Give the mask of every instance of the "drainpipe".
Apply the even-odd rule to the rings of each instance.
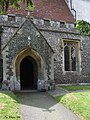
[[[74,17],[76,20],[76,10],[74,9],[70,9],[73,11],[74,11],[75,15],[74,13]]]
[[[72,10],[72,0],[70,0],[70,6]]]
[[[75,20],[76,18],[76,10],[73,8],[72,4],[72,0],[70,0],[70,6],[72,11],[74,11],[75,15],[74,13]]]

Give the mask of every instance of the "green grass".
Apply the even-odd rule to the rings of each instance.
[[[76,115],[80,117],[81,120],[90,120],[90,91],[86,91],[88,92],[78,92],[74,93],[76,92],[73,93],[69,93],[65,95],[61,96],[59,96],[55,97],[58,102],[62,103],[68,108],[73,111]]]
[[[76,85],[78,86],[60,86],[63,88],[69,91],[82,90],[90,90],[90,86],[82,86]]]
[[[11,92],[0,92],[0,120],[20,120],[21,118],[19,114],[19,109],[18,106],[19,108],[16,96]]]

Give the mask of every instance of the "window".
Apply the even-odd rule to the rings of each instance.
[[[66,40],[62,43],[64,43],[64,71],[77,71],[77,66],[79,62],[79,56],[78,58],[79,52],[79,41],[70,40],[72,41],[70,41]]]

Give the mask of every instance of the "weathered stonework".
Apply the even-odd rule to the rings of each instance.
[[[34,59],[38,67],[37,76],[38,80],[37,82],[38,86],[37,89],[49,89],[54,88],[54,80],[56,84],[67,84],[90,83],[90,66],[89,62],[90,54],[89,55],[90,47],[90,37],[88,36],[83,36],[78,33],[74,28],[74,24],[66,23],[62,25],[62,23],[58,21],[46,21],[38,19],[34,19],[25,18],[21,19],[20,17],[16,17],[15,21],[9,21],[7,20],[7,16],[3,16],[3,18],[0,24],[3,28],[2,41],[2,49],[3,69],[3,80],[5,85],[6,81],[10,81],[6,89],[9,89],[9,86],[11,90],[21,90],[20,79],[20,65],[22,60],[27,56],[29,56]],[[64,71],[64,58],[62,42],[66,39],[71,40],[78,41],[80,42],[79,53],[79,60],[78,71],[72,72],[74,71],[68,72]]]
[[[73,32],[72,29],[66,29],[65,31],[65,27],[63,30],[59,28],[54,28],[50,26],[48,28],[44,26],[45,27],[38,26],[39,29],[45,38],[46,38],[48,42],[55,52],[55,65],[54,69],[55,79],[56,83],[61,84],[71,84],[86,83],[90,83],[90,69],[89,71],[90,66],[89,62],[90,54],[89,56],[90,42],[90,37],[88,36],[81,35],[78,33],[73,29]],[[75,41],[79,40],[80,42],[79,55],[80,59],[79,60],[79,68],[78,68],[79,70],[75,72],[71,71],[72,72],[65,72],[63,68],[63,63],[64,65],[63,61],[64,61],[63,55],[64,57],[63,53],[62,44],[62,40],[65,40],[63,39],[70,40],[75,40]]]
[[[20,71],[18,70],[17,72],[17,66],[20,65],[20,62],[18,63],[17,57],[20,56],[22,57],[18,58],[22,60],[25,56],[30,56],[35,59],[36,63],[37,61],[38,69],[38,80],[44,80],[48,85],[48,79],[50,83],[50,80],[54,82],[54,75],[52,75],[53,71],[53,60],[55,60],[51,58],[53,58],[53,51],[51,47],[49,45],[46,40],[43,36],[38,30],[30,19],[27,19],[18,30],[14,35],[11,40],[12,41],[7,42],[6,46],[5,47],[2,54],[3,54],[3,61],[4,59],[3,69],[4,73],[3,71],[4,80],[10,80],[10,88],[13,90],[20,90]],[[48,86],[46,84],[45,88],[40,88],[43,89],[47,89]],[[16,73],[18,73],[19,71],[19,74]],[[22,54],[23,52],[23,56]],[[13,84],[15,85],[12,85]]]

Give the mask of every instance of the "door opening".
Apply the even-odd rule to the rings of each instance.
[[[20,76],[21,90],[28,90],[33,89],[37,89],[37,66],[36,61],[32,58],[28,56],[26,57],[21,61],[20,68]]]

